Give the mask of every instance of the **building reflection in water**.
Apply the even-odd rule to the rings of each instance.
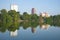
[[[18,30],[13,31],[15,32],[11,31],[10,34],[10,36],[14,36],[13,37],[18,35],[18,31],[17,33]]]
[[[35,27],[31,27],[32,34],[33,33],[37,32],[36,31],[36,28]]]
[[[43,29],[47,29],[51,26],[48,24],[43,24],[45,25],[40,25],[40,28]]]

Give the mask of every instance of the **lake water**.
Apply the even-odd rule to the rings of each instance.
[[[23,29],[22,25],[20,28],[19,26],[19,30],[11,31],[6,30],[5,32],[0,32],[0,40],[60,40],[60,27],[56,26],[45,26],[43,25],[42,27],[38,26],[34,28],[32,27],[28,27],[27,29]]]

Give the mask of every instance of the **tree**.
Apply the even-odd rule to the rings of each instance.
[[[26,12],[24,12],[22,18],[23,16],[23,20],[29,20],[30,19],[30,15]]]
[[[2,23],[5,24],[6,24],[7,14],[7,10],[3,9],[1,11],[2,19]]]
[[[9,12],[8,10],[9,16],[10,14],[13,19],[13,21],[18,21],[20,18],[20,14],[14,10],[10,10]]]

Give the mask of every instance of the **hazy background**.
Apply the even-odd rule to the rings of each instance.
[[[36,13],[39,14],[41,13],[39,12],[47,12],[51,15],[53,15],[60,14],[60,0],[0,0],[0,10],[3,9],[11,10],[10,9],[10,5],[13,4],[17,4],[19,8],[19,12],[22,14],[24,12],[28,12],[30,14],[31,13],[31,9],[34,8],[36,9]]]

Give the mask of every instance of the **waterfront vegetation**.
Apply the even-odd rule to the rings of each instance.
[[[40,15],[39,17],[36,13],[34,14],[29,14],[26,12],[24,12],[22,16],[20,13],[21,12],[16,12],[15,10],[11,10],[7,11],[6,9],[2,9],[1,11],[0,9],[0,30],[1,32],[5,32],[6,30],[6,29],[10,31],[16,31],[14,30],[19,29],[19,27],[23,26],[24,29],[27,29],[29,27],[37,27],[39,24],[41,26],[43,24],[50,24],[52,27],[52,25],[60,27],[60,15],[56,15],[48,17],[43,17]]]

